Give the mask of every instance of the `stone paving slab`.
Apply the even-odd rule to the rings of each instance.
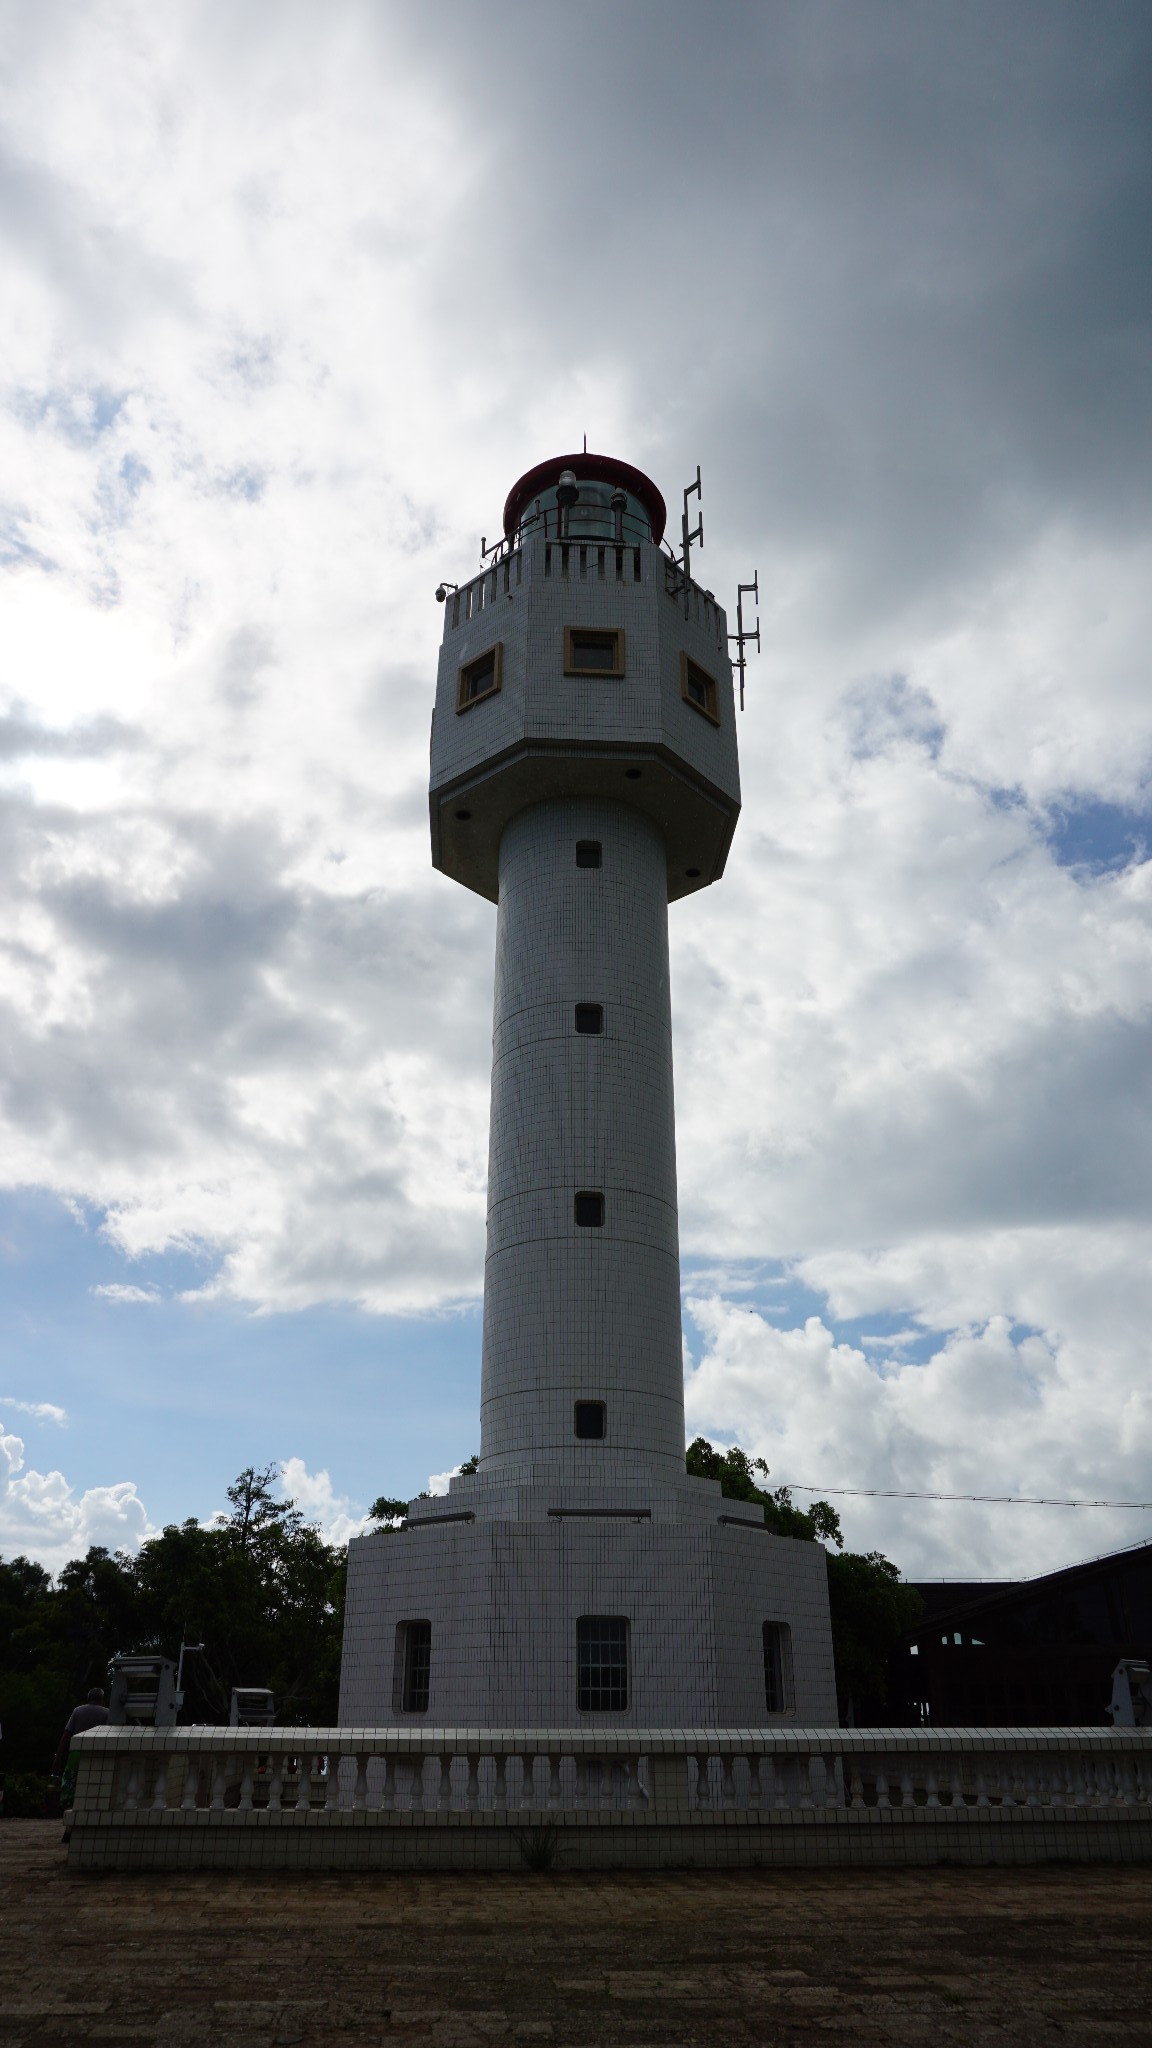
[[[545,2042],[562,2048],[862,2048],[1076,2043],[1152,2048],[1152,1867],[505,1875],[77,1874],[66,1869],[58,1823],[8,1821],[0,1826],[0,2048],[71,2048],[83,2042],[183,2048],[391,2048]]]

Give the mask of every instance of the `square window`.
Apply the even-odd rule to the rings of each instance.
[[[565,629],[565,674],[570,675],[589,675],[619,679],[624,675],[624,635],[622,629],[590,629],[569,627]]]
[[[429,1620],[413,1620],[399,1623],[397,1629],[396,1678],[394,1693],[395,1709],[405,1713],[426,1713],[429,1705],[431,1649],[431,1624]]]
[[[794,1706],[794,1694],[790,1630],[787,1624],[766,1621],[763,1625],[763,1639],[765,1702],[767,1713],[778,1714],[790,1712]]]
[[[719,724],[717,683],[714,678],[682,652],[680,657],[681,669],[681,694],[683,699],[712,723]]]
[[[605,1206],[603,1193],[598,1191],[582,1191],[575,1194],[575,1220],[577,1225],[584,1228],[602,1227],[604,1222]]]
[[[578,1680],[578,1712],[622,1712],[628,1708],[628,1620],[621,1617],[584,1616],[577,1620]]]
[[[575,1008],[575,1031],[581,1035],[599,1035],[603,1033],[604,1019],[603,1005],[594,1003],[576,1003]]]
[[[582,1440],[603,1440],[606,1433],[606,1410],[604,1402],[585,1400],[574,1403],[574,1424],[575,1436]]]
[[[461,667],[458,673],[457,700],[457,713],[462,713],[499,691],[502,686],[502,643],[498,642],[484,653]]]
[[[582,868],[600,868],[602,864],[602,842],[586,840],[576,842],[576,866]]]

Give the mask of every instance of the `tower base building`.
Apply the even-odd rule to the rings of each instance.
[[[512,490],[497,558],[470,586],[445,594],[446,613],[433,734],[430,802],[433,860],[443,871],[498,903],[480,1458],[476,1472],[453,1478],[447,1498],[412,1502],[405,1525],[351,1542],[340,1708],[342,1724],[496,1727],[827,1725],[837,1719],[824,1551],[768,1532],[757,1506],[723,1500],[718,1484],[686,1475],[667,927],[667,904],[720,878],[740,805],[732,679],[724,612],[661,547],[666,511],[656,486],[627,464],[583,454],[540,465]]]

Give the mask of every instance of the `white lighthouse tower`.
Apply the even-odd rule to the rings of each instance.
[[[340,1713],[344,1725],[740,1727],[836,1721],[824,1550],[768,1532],[760,1507],[722,1499],[718,1485],[686,1476],[667,904],[720,878],[740,807],[734,704],[725,612],[690,579],[688,539],[678,562],[662,548],[666,511],[657,487],[627,463],[584,453],[540,463],[508,495],[502,541],[473,583],[447,593],[431,753],[431,851],[437,868],[498,904],[479,1470],[453,1480],[448,1497],[411,1503],[405,1527],[351,1543]]]

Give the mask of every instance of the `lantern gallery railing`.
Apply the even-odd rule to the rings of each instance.
[[[549,540],[510,548],[468,582],[446,593],[446,630],[451,632],[497,606],[498,600],[515,596],[527,576],[588,585],[641,583],[644,563],[640,545],[574,540]],[[727,638],[723,612],[713,593],[688,580],[688,613],[727,653]],[[661,554],[665,590],[668,597],[684,603],[685,586],[682,570],[673,559]]]
[[[517,1863],[532,1852],[585,1868],[610,1863],[934,1861],[945,1855],[978,1862],[1074,1855],[1101,1861],[1152,1855],[1152,1730],[491,1731],[197,1728],[165,1730],[97,1729],[77,1740],[80,1761],[70,1835],[70,1858],[82,1866],[232,1864],[363,1865]]]

